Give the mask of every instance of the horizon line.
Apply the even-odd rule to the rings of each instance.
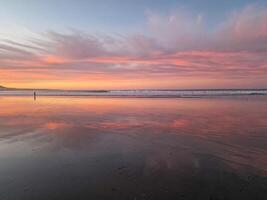
[[[267,90],[267,88],[196,88],[184,89],[186,88],[180,89],[176,88],[176,89],[165,88],[163,89],[159,88],[155,89],[150,88],[136,89],[69,89],[47,88],[20,88],[6,87],[2,85],[0,85],[0,91],[1,89],[2,88],[8,90],[48,90],[67,91],[104,91],[102,92],[109,91],[142,91],[146,90],[153,91],[206,91],[225,90]]]

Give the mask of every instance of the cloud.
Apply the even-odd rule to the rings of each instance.
[[[227,20],[217,33],[217,45],[220,49],[224,50],[237,51],[251,51],[260,52],[258,51],[266,52],[267,50],[266,44],[267,40],[267,26],[266,22],[267,18],[267,12],[266,8],[259,7],[255,6],[248,6],[238,12],[233,13],[231,17]]]
[[[148,27],[148,33],[155,38],[167,49],[175,51],[180,50],[186,50],[190,49],[195,48],[200,44],[202,44],[205,30],[204,31],[204,26],[203,17],[201,14],[195,15],[190,14],[190,13],[180,9],[179,9],[167,15],[164,15],[156,13],[151,12],[147,13],[148,21],[147,23]]]
[[[54,32],[51,32],[47,33],[47,38],[49,38],[49,46],[51,50],[51,53],[56,54],[63,57],[73,59],[79,59],[88,58],[107,55],[106,49],[104,47],[97,37],[95,37],[79,32],[74,32],[70,34],[62,34]]]
[[[14,79],[20,80],[27,79],[34,82],[39,79],[50,80],[74,80],[82,77],[88,80],[101,78],[109,79],[136,80],[149,78],[159,82],[164,80],[186,78],[190,81],[194,79],[240,79],[240,81],[262,78],[267,78],[267,9],[252,6],[248,6],[243,9],[234,13],[224,22],[213,29],[206,30],[205,18],[202,14],[194,15],[181,10],[165,15],[151,12],[147,13],[147,25],[143,33],[126,35],[90,34],[81,31],[73,30],[66,33],[62,33],[51,31],[42,34],[38,37],[28,38],[25,42],[8,39],[0,39],[0,67],[1,79],[11,80],[6,74],[11,73]]]
[[[234,17],[230,20],[227,32],[231,36],[236,39],[243,40],[253,40],[262,38],[267,37],[267,26],[266,22],[267,18],[267,13],[266,8],[261,8],[253,6],[248,6],[240,12],[239,13],[235,13]]]

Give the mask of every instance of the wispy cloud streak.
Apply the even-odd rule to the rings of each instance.
[[[34,82],[38,80],[66,80],[82,78],[87,82],[91,79],[104,78],[103,82],[115,79],[121,80],[144,78],[148,76],[155,81],[168,80],[170,77],[174,79],[184,78],[194,79],[236,79],[242,81],[260,78],[267,78],[267,10],[253,6],[249,6],[231,15],[228,20],[224,22],[213,30],[205,30],[205,18],[201,15],[193,16],[181,11],[167,15],[162,15],[155,13],[148,13],[147,27],[145,33],[128,35],[93,35],[79,31],[71,31],[67,33],[60,33],[52,31],[41,34],[38,38],[31,38],[25,43],[9,39],[1,40],[0,45],[0,72],[2,80],[10,80],[9,72],[15,80],[26,80]],[[252,87],[260,85],[252,83]]]

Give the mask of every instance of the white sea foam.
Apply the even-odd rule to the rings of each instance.
[[[38,97],[39,96],[118,96],[122,96],[145,97],[185,97],[218,96],[244,95],[267,95],[267,89],[260,89],[256,90],[252,89],[248,89],[246,90],[119,90],[97,91],[92,91],[88,90],[88,91],[82,90],[78,91],[62,90],[35,90]],[[5,96],[29,96],[33,95],[34,90],[0,90],[0,95]]]

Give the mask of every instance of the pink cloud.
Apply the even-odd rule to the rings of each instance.
[[[151,77],[159,81],[170,77],[179,79],[183,77],[235,79],[248,80],[267,77],[267,10],[253,6],[249,6],[233,14],[228,20],[214,30],[208,31],[204,29],[205,21],[202,15],[190,15],[180,10],[169,15],[160,15],[156,13],[148,13],[147,29],[144,34],[135,34],[124,36],[99,35],[95,36],[77,31],[66,33],[49,32],[42,34],[42,39],[29,39],[30,43],[25,44],[10,40],[0,41],[0,73],[5,74],[9,72],[14,74],[14,79],[18,77],[28,79],[27,73],[32,79],[43,77],[47,79],[49,76],[60,80],[63,72],[73,73],[76,77],[98,74],[120,77]],[[1,77],[8,79],[7,75]]]

